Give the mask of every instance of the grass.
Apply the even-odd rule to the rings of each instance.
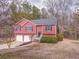
[[[25,46],[25,47],[23,47],[24,49],[21,49],[19,48],[20,50],[16,50],[17,48],[13,50],[13,49],[9,52],[4,54],[0,54],[0,59],[79,59],[79,52],[78,51],[79,51],[79,49],[77,48],[79,45],[71,42],[76,42],[71,40],[65,40],[57,44],[47,44],[45,43],[45,44],[43,44],[43,46],[39,49],[36,46],[33,46],[28,49],[27,49],[28,47]],[[73,46],[73,45],[75,45]],[[63,43],[62,43],[63,42]],[[74,47],[75,46],[75,47]],[[64,47],[64,48],[63,48]],[[73,49],[72,49],[73,48]]]
[[[47,59],[43,57],[42,56],[38,56],[26,55],[20,55],[13,53],[5,53],[7,54],[0,55],[0,59]]]

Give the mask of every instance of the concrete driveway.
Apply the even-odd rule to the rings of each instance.
[[[10,48],[14,48],[24,43],[24,42],[15,41],[11,43]],[[8,49],[8,45],[6,44],[0,44],[0,49]]]

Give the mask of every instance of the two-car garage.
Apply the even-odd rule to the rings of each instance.
[[[16,41],[25,42],[30,42],[31,41],[31,37],[28,35],[16,35]]]

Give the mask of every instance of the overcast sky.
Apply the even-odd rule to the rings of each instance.
[[[35,5],[40,8],[45,7],[43,1],[45,0],[26,0],[28,1],[32,4]]]
[[[28,1],[32,4],[37,6],[37,7],[41,8],[45,7],[44,1],[47,1],[45,0],[26,0]],[[74,5],[70,7],[72,10],[76,10],[74,9],[79,8],[78,6]],[[72,0],[74,1],[72,2],[75,3],[76,2],[77,4],[77,1],[78,1],[78,2],[79,4],[79,2],[78,0]]]

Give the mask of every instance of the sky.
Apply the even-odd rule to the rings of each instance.
[[[40,9],[44,7],[45,8],[46,8],[45,3],[44,1],[47,1],[45,0],[25,0],[32,4],[36,6]],[[74,5],[76,3],[79,4],[79,0],[75,0],[73,1],[73,5],[71,7],[70,5],[71,10],[73,11],[78,8],[79,8],[79,6]],[[78,3],[76,2],[78,1]],[[10,1],[11,0],[9,0],[9,1]],[[24,0],[21,0],[22,1]],[[72,1],[73,0],[71,0],[71,1]],[[19,1],[20,1],[20,0],[19,0]]]
[[[35,5],[40,8],[46,7],[45,6],[43,2],[45,0],[26,0],[29,2],[34,5]]]
[[[37,7],[41,9],[41,8],[45,7],[44,1],[47,1],[45,0],[26,0],[32,4],[37,6]],[[69,7],[73,10],[75,10],[76,7],[74,6]],[[78,0],[74,0],[74,4],[76,1]]]

